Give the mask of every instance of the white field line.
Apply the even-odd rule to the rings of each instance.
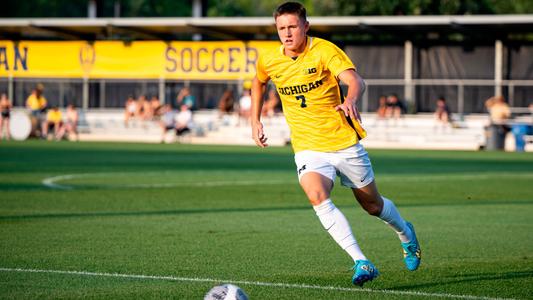
[[[523,173],[501,172],[503,173],[485,174],[425,174],[421,176],[388,175],[378,176],[377,181],[380,182],[428,182],[443,179],[447,179],[452,178],[456,180],[488,179],[506,177],[510,177],[533,178],[533,173]],[[97,185],[95,186],[102,189],[123,188],[156,188],[179,187],[188,186],[199,187],[236,186],[256,185],[261,184],[283,184],[289,182],[286,180],[247,180],[243,181],[236,180],[232,181],[208,181],[186,182],[164,183],[142,184],[123,184]],[[111,176],[129,176],[136,173],[120,173],[111,172],[107,173],[91,173],[69,174],[44,178],[41,183],[48,188],[57,189],[70,190],[76,188],[74,186],[57,183],[62,181],[83,178],[89,178]],[[144,175],[149,174],[166,174],[169,172],[143,172]],[[295,178],[294,185],[297,182]]]
[[[99,188],[105,189],[116,188],[156,188],[179,187],[189,186],[200,187],[235,186],[243,186],[265,184],[282,184],[287,183],[287,180],[235,180],[231,181],[212,181],[182,182],[168,183],[138,184],[125,184],[95,185]],[[75,186],[56,183],[62,181],[82,178],[87,177],[102,177],[112,175],[116,175],[119,173],[83,173],[81,174],[69,174],[51,177],[48,177],[42,180],[43,185],[49,188],[55,189],[70,190],[75,189]],[[125,174],[124,172],[119,174]]]
[[[65,180],[72,179],[77,177],[76,174],[72,174],[68,175],[64,175],[52,177],[49,177],[42,180],[42,184],[50,188],[57,189],[72,189],[72,187],[70,186],[63,185],[57,184],[54,182]]]
[[[459,299],[482,300],[514,300],[511,298],[495,298],[479,296],[442,293],[432,293],[413,291],[385,290],[381,289],[357,288],[349,288],[333,286],[327,286],[299,284],[262,282],[254,281],[230,280],[226,280],[207,278],[193,278],[169,276],[160,276],[132,274],[108,273],[80,271],[51,270],[37,269],[7,268],[0,266],[0,271],[7,272],[36,273],[61,274],[68,275],[123,278],[134,279],[164,280],[169,281],[194,282],[229,283],[240,285],[262,286],[282,288],[303,289],[311,289],[350,292],[397,295],[414,296],[433,298],[448,298]]]

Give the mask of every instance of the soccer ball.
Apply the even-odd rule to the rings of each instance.
[[[248,298],[244,291],[237,286],[232,284],[224,284],[213,287],[205,296],[203,300],[248,300]]]

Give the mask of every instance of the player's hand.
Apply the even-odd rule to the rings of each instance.
[[[264,134],[263,130],[263,126],[261,122],[256,122],[252,121],[252,137],[257,145],[262,148],[264,148],[268,146],[267,142],[266,144],[267,138]]]
[[[361,124],[361,117],[358,111],[355,101],[346,99],[343,103],[335,107],[336,112],[337,111],[343,111],[346,117],[350,117],[351,119],[359,121]]]

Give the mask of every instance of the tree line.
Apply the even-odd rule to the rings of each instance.
[[[458,15],[497,14],[533,14],[533,1],[529,0],[388,0],[300,0],[306,7],[310,16],[360,16],[383,15]],[[190,17],[192,13],[192,0],[97,0],[97,17]],[[88,17],[88,0],[4,0],[0,6],[0,18],[31,18]],[[275,0],[201,0],[203,7],[203,15],[211,17],[254,16],[271,16],[273,9],[283,1]]]

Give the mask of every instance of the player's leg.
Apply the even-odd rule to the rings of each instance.
[[[369,184],[360,188],[351,188],[357,200],[360,204],[368,213],[377,217],[384,221],[387,224],[396,232],[401,242],[404,249],[404,260],[406,265],[409,270],[416,270],[420,263],[421,253],[420,248],[413,226],[402,218],[398,210],[392,201],[380,195],[374,180]]]
[[[301,186],[306,194],[323,226],[342,249],[344,249],[352,258],[355,264],[354,269],[355,273],[352,279],[353,284],[362,285],[367,281],[371,280],[376,277],[378,273],[362,252],[352,232],[349,224],[343,213],[334,205],[330,198],[330,194],[336,174],[335,168],[326,161],[314,155],[322,155],[311,152],[305,152],[295,155],[295,157]]]
[[[367,260],[359,247],[348,222],[344,215],[334,204],[330,198],[330,194],[333,184],[332,180],[316,172],[309,172],[301,177],[300,183],[315,211],[318,218],[323,226],[342,249],[346,251],[351,256],[354,261],[361,260]]]
[[[62,139],[64,136],[66,132],[66,126],[68,125],[62,125],[57,131],[56,135],[55,135],[57,140],[62,140]]]
[[[167,130],[167,128],[166,124],[162,121],[161,122],[160,120],[159,125],[161,132],[161,143],[164,143]]]
[[[63,129],[63,124],[60,120],[59,122],[55,122],[54,127],[54,136],[56,140],[60,140],[59,135],[60,134],[62,133]]]
[[[47,138],[48,134],[49,126],[50,125],[48,121],[46,121],[42,123],[42,138]]]
[[[371,181],[368,185],[360,188],[352,188],[353,194],[363,209],[369,214],[380,218],[392,228],[398,235],[402,242],[408,242],[411,238],[411,232],[407,227],[404,220],[403,220],[393,202],[379,194],[375,181]]]
[[[417,269],[419,261],[419,248],[414,231],[401,216],[393,202],[379,194],[375,181],[372,166],[368,154],[362,145],[357,144],[353,146],[336,152],[335,154],[338,162],[336,166],[339,171],[342,184],[351,188],[355,197],[365,211],[372,215],[378,217],[391,227],[398,235],[405,250],[405,245],[412,243],[416,243],[417,251],[408,253],[406,261],[408,269]],[[412,259],[416,263],[410,263]]]

